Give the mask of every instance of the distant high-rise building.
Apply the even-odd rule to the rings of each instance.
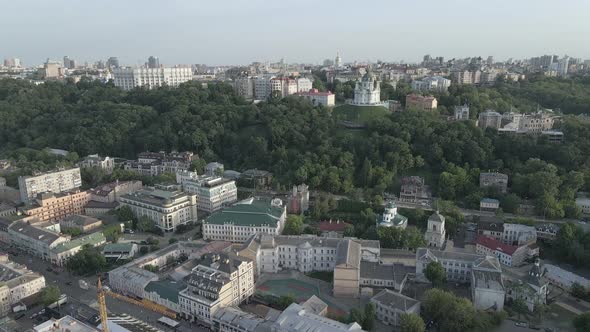
[[[109,57],[109,58],[106,63],[107,67],[115,68],[119,68],[119,61],[117,57]]]
[[[44,79],[58,79],[63,77],[63,69],[60,62],[51,61],[48,59],[44,64],[43,68],[41,70],[41,74]]]
[[[334,61],[330,59],[325,59],[323,62],[323,66],[326,67],[330,67],[334,65]]]
[[[147,62],[148,68],[159,68],[160,66],[159,59],[158,57],[150,56],[148,59],[148,64]]]
[[[21,66],[21,62],[19,58],[8,58],[4,59],[4,66],[10,68],[20,68]]]
[[[340,68],[342,66],[342,62],[341,58],[339,54],[339,53],[338,51],[335,59],[334,66],[336,68]]]
[[[493,65],[494,61],[494,60],[493,56],[488,56],[487,61],[486,60],[487,65]]]
[[[75,69],[77,66],[77,64],[75,60],[74,59],[70,59],[68,56],[64,56],[63,60],[63,64],[64,68],[69,69]]]

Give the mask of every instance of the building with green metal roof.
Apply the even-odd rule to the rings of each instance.
[[[89,245],[93,247],[97,247],[106,243],[106,239],[102,232],[96,232],[91,234],[87,235],[65,242],[59,244],[50,250],[50,259],[52,263],[59,266],[63,266],[69,258],[73,256],[82,249],[85,245]]]
[[[151,281],[144,287],[145,298],[153,302],[164,306],[176,312],[181,312],[179,301],[178,294],[187,287],[186,283],[183,280],[175,281],[167,279],[165,280]]]
[[[284,226],[286,218],[286,208],[280,199],[267,200],[251,198],[233,205],[211,215],[203,221],[203,239],[237,242],[245,242],[252,235],[256,233],[264,233],[274,235],[280,235]]]

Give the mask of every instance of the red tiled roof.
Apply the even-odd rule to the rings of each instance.
[[[477,237],[477,244],[488,248],[492,250],[498,250],[506,254],[510,255],[514,254],[514,252],[519,248],[516,246],[508,245],[501,242],[493,238],[481,235]]]
[[[335,220],[324,220],[326,221],[321,221],[318,225],[318,226],[321,231],[337,231],[343,232],[346,226],[350,224],[343,221]]]

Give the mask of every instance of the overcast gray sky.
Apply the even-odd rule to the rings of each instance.
[[[83,63],[117,55],[122,63],[132,65],[145,62],[149,55],[158,56],[162,64],[245,64],[255,61],[278,61],[319,63],[326,58],[333,58],[339,50],[344,62],[374,60],[414,62],[421,59],[424,53],[447,58],[492,55],[498,59],[523,58],[545,54],[563,54],[590,59],[590,0],[385,0],[381,1],[361,0],[217,0],[213,1],[193,0],[1,0],[0,5],[0,57],[19,57],[27,64],[38,64],[47,58],[61,59],[65,54]]]

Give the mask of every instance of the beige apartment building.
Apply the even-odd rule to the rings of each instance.
[[[83,214],[85,205],[88,203],[90,195],[87,191],[77,191],[57,193],[46,192],[38,195],[36,199],[22,209],[24,214],[37,217],[40,221],[50,221],[52,222],[61,220],[69,216],[77,214]]]
[[[24,266],[9,260],[8,255],[0,255],[0,268],[2,272],[0,275],[0,318],[6,315],[10,312],[11,306],[17,303],[23,299],[39,292],[45,287],[45,278],[40,274],[29,270]]]

